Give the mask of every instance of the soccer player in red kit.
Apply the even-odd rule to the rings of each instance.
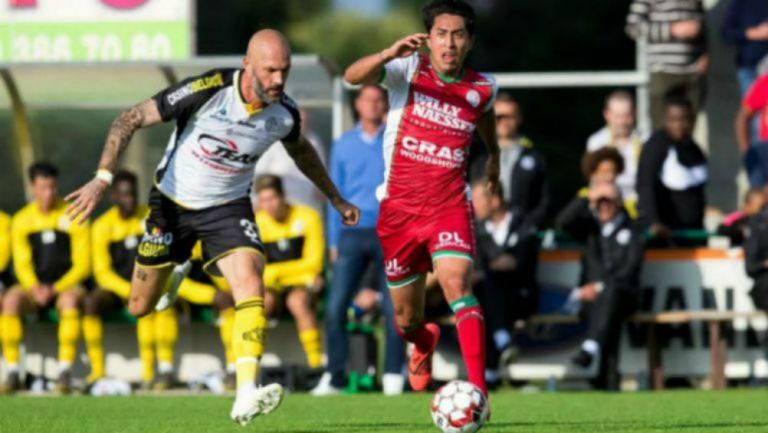
[[[463,63],[474,41],[475,14],[471,6],[460,0],[433,0],[421,10],[427,32],[408,36],[379,52],[358,60],[345,71],[345,79],[352,84],[380,83],[389,90],[390,110],[384,139],[385,179],[377,194],[381,202],[377,231],[383,248],[388,283],[396,315],[396,324],[403,338],[415,345],[409,364],[409,382],[415,391],[425,390],[431,378],[432,356],[440,336],[439,327],[433,323],[424,323],[425,275],[433,270],[455,315],[460,346],[470,381],[486,393],[484,373],[485,351],[485,327],[483,313],[471,290],[470,279],[475,246],[472,209],[465,180],[472,134],[477,129],[489,152],[487,169],[488,187],[495,190],[499,175],[499,150],[496,139],[493,105],[497,89],[494,79],[465,67]],[[418,52],[425,44],[429,53]]]

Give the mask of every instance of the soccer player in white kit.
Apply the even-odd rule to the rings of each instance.
[[[286,38],[276,30],[262,30],[251,37],[242,69],[215,69],[198,76],[188,78],[125,111],[112,123],[95,178],[68,196],[70,218],[84,221],[104,195],[118,166],[118,160],[136,130],[175,119],[176,127],[157,170],[149,201],[150,211],[132,279],[129,309],[137,318],[149,314],[163,293],[174,268],[188,259],[195,242],[202,240],[206,270],[215,275],[223,275],[231,287],[236,303],[233,348],[235,352],[238,388],[230,417],[243,426],[258,415],[272,412],[281,403],[283,392],[280,384],[258,385],[258,373],[267,323],[264,313],[262,273],[265,265],[264,250],[250,205],[249,190],[254,168],[260,156],[276,141],[281,141],[302,172],[327,196],[346,224],[356,225],[360,210],[342,198],[327,174],[315,150],[301,134],[298,106],[282,91],[290,69],[291,50]]]

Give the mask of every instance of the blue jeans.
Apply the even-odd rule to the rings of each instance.
[[[762,187],[768,184],[768,142],[759,142],[752,145],[744,156],[744,163],[749,181],[751,187]]]
[[[340,388],[346,385],[346,367],[348,354],[347,323],[347,311],[359,287],[366,268],[372,263],[378,265],[379,287],[383,292],[382,308],[385,320],[386,348],[384,372],[402,374],[405,349],[404,343],[394,327],[394,311],[387,288],[385,275],[383,269],[383,255],[375,229],[370,229],[343,229],[339,240],[337,261],[333,265],[333,275],[326,308],[326,349],[328,360],[327,370],[332,376],[331,385]]]

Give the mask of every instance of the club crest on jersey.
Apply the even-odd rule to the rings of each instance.
[[[466,97],[466,99],[468,103],[474,107],[478,107],[480,103],[481,99],[480,95],[476,90],[472,89],[471,89],[467,92]]]

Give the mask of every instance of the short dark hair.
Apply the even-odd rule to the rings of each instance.
[[[382,87],[376,84],[366,84],[362,86],[361,86],[357,93],[356,98],[356,99],[359,98],[366,89],[371,88],[377,90],[386,100],[387,94],[387,90]]]
[[[125,170],[120,170],[115,173],[113,180],[113,185],[117,185],[117,184],[122,182],[126,182],[130,184],[135,188],[137,187],[138,183],[138,179],[136,175],[132,172]]]
[[[284,191],[282,179],[278,176],[270,174],[266,174],[258,177],[254,183],[255,190],[257,193],[267,189],[271,189],[283,197]]]
[[[608,147],[604,147],[595,151],[587,153],[583,156],[581,161],[582,173],[587,180],[589,179],[603,161],[608,161],[613,162],[617,170],[617,175],[623,172],[625,168],[625,162],[623,156],[614,148]]]
[[[520,105],[518,100],[513,97],[510,93],[506,92],[499,92],[497,96],[496,97],[494,102],[498,102],[511,103],[519,106]]]
[[[426,29],[428,33],[431,31],[436,17],[443,14],[448,14],[461,16],[464,20],[466,29],[470,36],[474,35],[475,23],[476,17],[475,12],[471,5],[461,0],[433,0],[422,8],[422,18]]]
[[[693,113],[693,105],[691,101],[687,98],[683,96],[674,96],[666,99],[664,105],[665,111],[672,107],[678,107],[683,108],[687,110],[691,113]]]
[[[28,171],[28,177],[30,182],[34,182],[38,177],[51,178],[58,178],[59,174],[58,168],[52,164],[48,162],[42,161],[37,162],[29,166]]]

